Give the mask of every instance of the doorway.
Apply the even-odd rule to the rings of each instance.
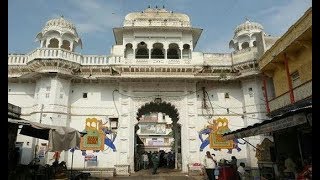
[[[179,119],[179,115],[178,111],[175,106],[170,103],[165,102],[159,101],[148,103],[139,108],[136,116],[138,123],[135,127],[134,138],[135,136],[135,146],[134,153],[135,157],[134,170],[137,171],[152,168],[151,154],[156,151],[160,156],[159,168],[163,171],[181,171],[182,167],[181,142],[181,125],[177,123]],[[143,161],[143,153],[146,153],[148,157],[148,161],[147,165]]]

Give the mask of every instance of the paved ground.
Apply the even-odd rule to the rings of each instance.
[[[185,179],[194,180],[203,180],[205,179],[204,176],[190,176],[186,173],[182,173],[181,171],[176,171],[171,169],[161,168],[159,170],[158,168],[157,174],[153,175],[152,174],[152,169],[145,170],[141,170],[137,172],[131,174],[131,176],[121,176],[109,178],[105,178],[108,180],[131,180],[187,180]]]

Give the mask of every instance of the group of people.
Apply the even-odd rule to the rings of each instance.
[[[224,165],[227,164],[234,170],[237,179],[241,180],[246,178],[245,177],[248,175],[246,171],[245,170],[245,163],[243,162],[240,163],[238,167],[237,164],[237,160],[235,156],[232,156],[230,161],[226,161],[223,159],[218,163],[216,159],[214,158],[215,154],[211,154],[210,151],[207,151],[205,156],[203,160],[203,164],[208,178],[210,180],[214,180],[218,179],[220,173],[220,169],[219,167]]]
[[[141,169],[147,169],[151,168],[153,169],[152,174],[156,174],[159,167],[163,167],[173,169],[175,168],[175,153],[170,151],[171,152],[166,152],[161,150],[160,152],[156,151],[152,153],[151,151],[142,153],[141,156],[137,155],[136,157],[136,161],[138,165],[139,164],[138,168],[136,168],[136,172],[137,171]]]

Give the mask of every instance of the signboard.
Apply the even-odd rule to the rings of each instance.
[[[164,144],[164,139],[162,138],[158,138],[156,139],[152,139],[148,141],[148,146],[163,146]]]
[[[150,135],[148,134],[164,135],[166,134],[166,124],[161,124],[149,123],[145,123],[147,124],[142,124],[138,125],[140,126],[140,134],[146,134]]]
[[[291,116],[278,120],[272,122],[253,128],[245,130],[241,132],[236,133],[224,136],[225,139],[241,138],[246,137],[262,134],[271,132],[287,128],[295,126],[306,123],[307,121],[306,116],[303,114],[296,114],[298,115]]]
[[[93,154],[89,154],[85,156],[85,161],[90,162],[97,162],[97,156],[96,156]]]
[[[44,158],[46,153],[47,148],[47,144],[46,143],[42,143],[44,144],[41,144],[38,152],[38,157],[40,158]]]

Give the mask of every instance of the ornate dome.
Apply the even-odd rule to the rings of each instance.
[[[248,20],[245,21],[245,22],[237,26],[234,32],[235,36],[239,36],[243,34],[250,33],[260,32],[263,31],[263,26],[261,24],[254,22],[252,22]]]
[[[77,35],[76,29],[74,25],[69,21],[64,19],[62,15],[61,17],[49,20],[46,24],[42,31],[44,34],[47,31],[51,30],[66,31],[70,31],[72,34]]]
[[[42,30],[41,32],[43,36],[44,35],[48,32],[51,31],[58,31],[61,35],[66,33],[70,33],[70,34],[74,35],[74,37],[78,38],[78,33],[77,35],[76,27],[69,21],[63,18],[63,16],[60,16],[62,17],[52,19],[46,22],[46,24]]]
[[[163,8],[148,8],[141,12],[137,12],[129,13],[129,14],[125,16],[124,25],[122,26],[162,26],[183,27],[190,27],[190,18],[186,14],[178,13],[174,13]]]

